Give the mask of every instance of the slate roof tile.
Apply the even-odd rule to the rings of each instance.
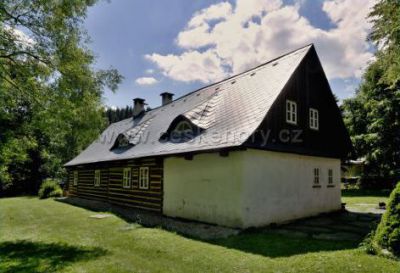
[[[259,126],[290,77],[312,46],[311,45],[304,47],[230,78],[195,91],[175,100],[170,104],[156,108],[147,112],[140,118],[129,118],[110,125],[97,140],[76,157],[64,166],[71,166],[97,162],[128,159],[159,155],[167,155],[206,150],[239,146],[250,137]],[[183,115],[196,125],[204,129],[203,133],[188,142],[176,143],[160,141],[160,137],[169,127],[176,118]],[[133,146],[123,152],[111,149],[120,133],[126,135]],[[215,135],[219,136],[219,141],[215,141]]]

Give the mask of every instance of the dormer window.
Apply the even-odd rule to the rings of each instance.
[[[297,106],[296,102],[290,100],[286,100],[286,121],[287,123],[296,125],[297,123]]]
[[[125,136],[121,135],[118,138],[118,148],[123,148],[128,146],[129,145],[129,141],[128,140]]]
[[[192,123],[187,119],[184,117],[180,116],[174,120],[166,132],[162,134],[159,140],[162,142],[166,142],[166,141],[174,143],[178,143],[187,142],[193,139],[201,133],[202,129],[196,125]]]
[[[178,142],[187,141],[191,139],[195,136],[194,129],[192,124],[186,120],[182,120],[177,123],[175,127],[171,132],[170,136],[170,140],[173,142]]]
[[[319,130],[319,114],[318,110],[311,108],[310,107],[309,116],[309,123],[310,129],[317,130]]]

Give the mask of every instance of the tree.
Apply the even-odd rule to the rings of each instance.
[[[107,108],[105,112],[105,116],[107,117],[108,121],[109,124],[120,121],[121,120],[129,118],[133,116],[133,110],[132,106],[128,106],[128,105],[124,108],[114,108],[116,109]]]
[[[2,0],[0,4],[0,164],[0,192],[9,189],[32,192],[37,190],[39,181],[46,176],[62,177],[63,173],[62,165],[72,158],[97,137],[106,124],[103,114],[101,99],[105,86],[115,91],[122,78],[115,69],[95,71],[92,67],[94,60],[93,54],[87,47],[88,38],[81,25],[89,6],[95,4],[95,0],[59,1],[40,0],[36,1],[14,0]]]
[[[355,97],[344,101],[343,106],[345,121],[351,135],[357,156],[366,158],[366,175],[386,177],[399,177],[400,173],[400,1],[382,0],[373,7],[370,18],[373,23],[373,28],[369,38],[378,48],[375,61],[370,64],[365,72]]]
[[[377,244],[378,248],[382,248],[387,249],[395,255],[400,257],[400,181],[392,192],[389,198],[389,202],[387,208],[387,210],[382,217],[381,221],[377,228],[376,232],[373,239],[375,244]]]

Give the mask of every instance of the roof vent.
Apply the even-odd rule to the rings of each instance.
[[[252,76],[256,75],[256,72],[254,72],[249,75]]]
[[[233,84],[237,83],[236,82],[236,80],[234,80],[230,83]]]
[[[172,102],[173,100],[173,96],[174,94],[168,92],[164,92],[159,95],[162,97],[162,106],[163,106]]]
[[[279,63],[277,62],[276,62],[271,65],[274,66],[275,66]]]
[[[144,112],[145,100],[141,98],[136,98],[134,99],[133,100],[134,104],[133,109],[133,116],[134,118],[138,116],[143,112]]]

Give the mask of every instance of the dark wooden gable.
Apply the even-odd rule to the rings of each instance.
[[[272,106],[256,133],[245,142],[244,146],[261,149],[310,155],[331,157],[336,158],[345,158],[351,152],[352,148],[351,141],[340,112],[314,47],[311,47],[309,51],[296,70]],[[286,122],[286,100],[296,101],[297,105],[297,125],[290,124]],[[319,113],[319,130],[310,129],[309,122],[309,108],[317,109]]]

